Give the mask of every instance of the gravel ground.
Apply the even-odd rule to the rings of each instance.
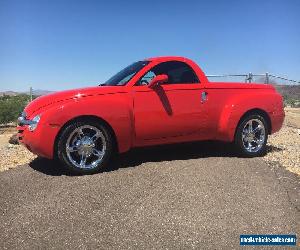
[[[0,136],[0,169],[3,170],[23,164],[18,168],[0,172],[0,249],[160,249],[239,249],[239,234],[300,234],[299,216],[300,206],[299,177],[283,168],[299,174],[299,140],[298,129],[290,127],[298,124],[293,116],[294,125],[288,122],[280,132],[270,137],[267,156],[260,158],[237,158],[229,144],[205,142],[190,144],[164,146],[145,149],[137,149],[116,158],[109,171],[97,175],[72,176],[55,161],[37,158],[22,146],[8,146],[8,140],[14,129],[5,130]],[[263,160],[268,161],[268,166]]]
[[[6,128],[0,130],[0,142],[0,172],[6,170],[17,167],[19,165],[27,164],[37,157],[30,152],[24,147],[20,145],[16,145],[10,144],[8,142],[10,137],[16,132],[16,128]]]
[[[274,134],[269,137],[268,146],[268,152],[264,159],[271,165],[280,165],[292,172],[300,175],[300,108],[286,108],[285,111],[286,116],[283,127],[279,132]]]
[[[300,196],[298,177],[280,167],[270,167],[258,158],[247,159],[231,156],[227,145],[198,144],[144,149],[122,155],[113,165],[111,171],[100,174],[81,176],[69,176],[53,161],[42,159],[36,159],[31,164],[0,173],[0,249],[211,249],[239,249],[239,234],[300,234],[299,223]]]
[[[269,137],[268,148],[268,153],[263,157],[270,165],[278,163],[285,168],[290,171],[299,175],[300,175],[300,129],[296,129],[291,127],[284,126],[279,133],[274,134]]]

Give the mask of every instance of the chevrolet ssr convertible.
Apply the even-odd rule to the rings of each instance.
[[[271,85],[261,84],[210,82],[197,64],[187,58],[179,57],[157,57],[135,62],[128,66],[99,86],[58,92],[37,98],[28,105],[18,119],[18,132],[19,140],[32,152],[40,156],[52,159],[58,158],[69,170],[79,173],[94,173],[106,167],[112,154],[116,152],[122,153],[134,147],[204,140],[216,140],[234,143],[241,154],[247,157],[259,156],[265,152],[268,135],[278,131],[281,127],[284,119],[283,102],[281,95]]]

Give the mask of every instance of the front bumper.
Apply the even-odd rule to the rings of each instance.
[[[37,155],[43,157],[50,159],[53,159],[54,153],[54,146],[56,135],[58,134],[59,128],[57,127],[51,127],[50,125],[46,124],[39,124],[39,125],[33,132],[29,130],[28,125],[19,125],[17,128],[18,132],[18,136],[19,142],[25,146],[28,150]]]

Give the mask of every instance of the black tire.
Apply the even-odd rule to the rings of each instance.
[[[109,129],[105,125],[98,121],[90,120],[86,120],[74,121],[74,122],[66,126],[63,130],[59,138],[57,146],[57,155],[59,159],[68,170],[76,174],[92,174],[97,173],[106,168],[109,161],[112,155],[114,142],[113,137]],[[67,152],[66,146],[68,138],[71,136],[72,132],[83,126],[92,126],[100,130],[103,134],[106,141],[106,149],[104,154],[100,163],[95,166],[96,167],[86,169],[84,168],[80,168],[76,166],[72,163],[68,157]]]
[[[257,114],[253,113],[246,116],[241,120],[236,130],[234,144],[241,156],[248,157],[255,157],[264,155],[266,152],[266,146],[268,138],[268,126],[265,118],[259,114]],[[264,138],[265,138],[263,143],[259,149],[257,150],[259,151],[249,152],[246,148],[243,139],[243,130],[246,125],[250,120],[259,120],[263,124],[265,132]]]

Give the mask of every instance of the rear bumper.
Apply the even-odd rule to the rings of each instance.
[[[50,159],[52,159],[54,154],[53,155],[55,139],[59,128],[55,127],[53,128],[46,124],[39,124],[37,128],[33,132],[29,131],[29,130],[27,125],[19,126],[17,127],[18,131],[18,136],[19,142],[25,146],[28,150],[37,155],[43,157]]]

